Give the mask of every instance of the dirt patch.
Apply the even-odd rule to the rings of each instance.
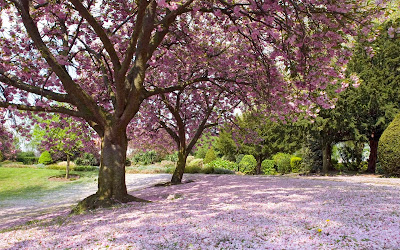
[[[64,182],[73,181],[78,179],[81,177],[78,175],[70,175],[70,177],[68,179],[64,177],[66,176],[64,175],[60,176],[53,176],[48,178],[49,181],[53,181]]]

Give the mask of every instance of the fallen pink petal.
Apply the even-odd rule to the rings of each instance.
[[[400,245],[399,225],[400,221],[400,181],[396,179],[388,179],[361,177],[274,177],[198,175],[186,175],[186,179],[195,180],[191,183],[166,187],[150,187],[131,193],[138,197],[151,200],[153,203],[132,203],[111,209],[104,209],[83,215],[69,216],[66,210],[49,220],[44,219],[30,225],[26,224],[9,230],[3,230],[0,236],[0,248],[5,249],[193,249],[397,249]]]

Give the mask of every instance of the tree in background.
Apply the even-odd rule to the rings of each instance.
[[[254,112],[250,112],[237,117],[234,125],[230,127],[226,127],[224,131],[220,133],[220,135],[217,140],[217,150],[227,155],[232,155],[240,152],[241,154],[252,155],[256,158],[257,162],[256,174],[261,174],[261,164],[264,159],[269,159],[275,154],[279,152],[285,152],[292,153],[300,148],[303,136],[302,127],[295,123],[278,121],[274,120],[274,118],[266,115],[260,114],[260,112],[255,111]]]
[[[363,82],[358,88],[351,88],[345,91],[340,98],[343,99],[343,111],[353,117],[355,126],[360,134],[363,136],[363,140],[369,143],[370,149],[367,172],[375,173],[377,157],[378,143],[383,132],[389,124],[400,111],[400,54],[400,18],[394,20],[390,20],[377,27],[378,33],[376,37],[373,41],[359,41],[356,47],[354,55],[348,65],[348,71],[357,73],[357,74]]]
[[[6,159],[11,159],[15,155],[17,150],[16,149],[14,142],[14,135],[5,127],[4,123],[0,123],[0,161],[2,161]]]
[[[65,179],[69,179],[70,161],[73,156],[81,151],[88,151],[93,148],[95,135],[90,128],[86,126],[86,124],[80,120],[69,118],[65,118],[55,114],[51,119],[45,120],[36,117],[34,120],[40,120],[39,124],[34,127],[32,135],[32,142],[38,145],[40,151],[48,152],[53,155],[60,152],[66,156],[67,162]]]
[[[308,95],[335,77],[340,77],[340,67],[346,63],[349,52],[344,46],[350,35],[355,35],[356,23],[366,26],[362,32],[367,32],[372,10],[376,5],[367,5],[363,0],[341,0],[316,5],[314,0],[296,1],[275,1],[268,4],[258,1],[233,2],[220,0],[216,1],[173,0],[169,1],[144,0],[130,1],[115,0],[111,1],[80,0],[58,1],[5,0],[0,2],[0,16],[7,20],[7,25],[1,25],[0,42],[0,106],[15,115],[30,116],[29,112],[57,113],[82,119],[97,132],[102,142],[101,149],[102,153],[97,192],[80,203],[78,209],[89,209],[121,202],[143,201],[127,194],[125,179],[125,167],[127,144],[127,126],[139,111],[143,102],[153,96],[183,89],[182,83],[179,79],[181,67],[176,74],[168,74],[177,67],[168,59],[173,50],[191,49],[179,33],[183,32],[188,37],[197,34],[203,36],[197,42],[208,42],[211,50],[216,41],[213,36],[217,33],[235,49],[235,60],[226,61],[223,66],[252,59],[262,62],[264,79],[254,79],[247,89],[234,87],[231,91],[242,91],[243,95],[254,102],[264,96],[273,104],[270,109],[285,107],[292,96],[296,97],[291,103],[294,107],[307,106],[310,101],[318,101],[318,97]],[[160,68],[165,80],[154,85],[147,84],[149,66]],[[214,79],[218,79],[218,73],[208,69]],[[334,67],[331,62],[333,58],[341,58]],[[288,82],[283,74],[292,76]],[[21,114],[16,109],[26,111]],[[200,71],[198,77],[205,73]],[[248,65],[250,71],[254,68]]]

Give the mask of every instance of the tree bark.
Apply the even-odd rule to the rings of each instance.
[[[69,176],[70,168],[70,156],[71,155],[67,154],[67,163],[66,170],[66,174],[65,178],[68,179],[69,179],[70,175]]]
[[[378,149],[378,145],[379,139],[374,138],[370,138],[369,143],[370,149],[370,153],[368,161],[368,165],[367,172],[370,173],[375,173],[376,169],[377,153]]]
[[[330,143],[328,143],[323,146],[323,165],[322,170],[324,174],[327,174],[328,172],[331,168],[331,157],[332,151]]]
[[[171,184],[181,184],[182,182],[182,180],[186,163],[187,156],[186,151],[184,148],[181,148],[178,152],[178,160],[177,165],[171,179]]]
[[[142,202],[146,202],[148,201],[128,195],[125,180],[125,166],[127,146],[128,142],[125,130],[116,128],[109,128],[105,130],[101,145],[101,152],[100,167],[98,181],[98,189],[96,193],[84,199],[74,208],[73,213],[80,213],[101,207],[109,207],[113,205],[135,201]]]
[[[260,154],[257,158],[257,164],[256,171],[256,175],[260,175],[261,173],[262,157]]]

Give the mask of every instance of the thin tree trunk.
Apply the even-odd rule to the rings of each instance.
[[[79,203],[73,212],[76,213],[80,213],[84,211],[101,207],[109,207],[115,204],[119,204],[133,201],[146,202],[145,200],[131,196],[127,192],[125,180],[125,169],[126,153],[128,141],[125,131],[121,132],[117,129],[113,130],[109,127],[104,133],[101,146],[101,158],[98,182],[98,190],[95,194],[88,197]]]
[[[330,168],[331,170],[331,154],[332,152],[330,143],[328,143],[323,146],[323,167],[322,169],[324,174],[327,174],[329,170]]]
[[[370,173],[375,173],[376,169],[377,154],[378,148],[378,142],[380,141],[375,138],[370,138],[369,143],[370,149],[370,153],[368,161],[368,165],[367,172]]]
[[[256,175],[260,175],[261,173],[262,156],[260,154],[257,158],[257,164],[256,171]]]
[[[70,156],[71,155],[67,154],[67,163],[66,170],[66,174],[65,178],[68,179],[69,179],[70,175],[69,173],[70,171]]]
[[[171,184],[181,184],[184,172],[185,167],[186,165],[186,161],[187,157],[186,152],[184,148],[181,148],[178,152],[178,160],[177,165],[171,179]]]

